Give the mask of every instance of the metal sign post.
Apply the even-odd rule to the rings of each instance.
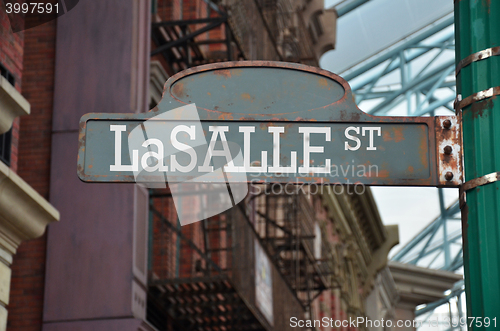
[[[462,111],[466,181],[461,189],[462,228],[464,255],[465,285],[468,317],[467,324],[469,330],[482,330],[497,329],[500,322],[500,244],[500,128],[500,104],[498,97],[500,93],[500,81],[498,73],[500,66],[500,24],[498,18],[500,14],[500,3],[496,1],[465,1],[455,1],[456,62],[457,92],[462,97],[456,105],[458,111]]]
[[[152,181],[167,175],[169,182],[202,179],[215,170],[214,164],[222,159],[224,173],[228,175],[245,173],[247,181],[272,183],[281,182],[306,183],[457,187],[462,182],[460,124],[455,116],[425,117],[381,117],[368,115],[356,107],[349,84],[340,77],[327,71],[303,65],[277,62],[250,61],[220,63],[188,69],[170,78],[165,85],[163,99],[157,107],[150,112],[139,114],[88,114],[82,117],[80,125],[78,168],[78,177],[85,182],[136,182],[136,173],[146,169]],[[195,103],[199,122],[181,111],[168,118],[160,116],[172,110]],[[132,148],[128,143],[129,133],[140,127],[144,134],[144,144]],[[226,142],[231,142],[241,149],[241,158],[233,160],[233,153],[229,151]],[[189,143],[201,137],[210,143],[206,149],[199,149]],[[148,165],[148,158],[156,158],[155,166]],[[163,151],[167,147],[175,153]]]

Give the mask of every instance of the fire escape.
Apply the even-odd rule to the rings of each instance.
[[[286,195],[260,194],[220,215],[189,225],[181,227],[178,223],[171,195],[166,191],[153,190],[150,196],[150,212],[148,320],[160,330],[243,330],[269,330],[251,299],[255,292],[255,282],[251,280],[253,251],[250,246],[244,246],[242,242],[259,242],[281,276],[276,282],[283,282],[282,288],[289,288],[298,301],[297,307],[303,312],[311,313],[311,302],[324,290],[332,286],[333,267],[328,245],[317,227],[313,210],[305,196],[300,194]],[[275,293],[277,303],[283,301],[280,293]]]
[[[311,206],[303,195],[259,195],[220,215],[192,224],[180,227],[172,198],[168,190],[151,190],[150,195],[150,216],[148,302],[147,318],[159,331],[182,330],[219,331],[246,330],[273,330],[252,299],[255,295],[254,266],[249,262],[254,260],[252,245],[259,243],[280,275],[277,281],[301,313],[306,312],[311,316],[311,302],[332,284],[333,269],[327,241],[322,238]],[[252,1],[226,0],[217,2],[222,6],[212,5],[207,18],[159,21],[152,24],[152,59],[160,62],[168,77],[191,67],[216,62],[252,59],[277,60],[317,65],[319,56],[314,50],[314,44],[321,35],[316,24],[305,24],[303,16],[286,0],[257,0]],[[276,293],[276,302],[286,302],[283,293]],[[242,247],[242,235],[252,244]]]
[[[202,331],[235,330],[265,330],[255,313],[255,308],[250,305],[236,288],[232,279],[233,241],[233,218],[238,211],[222,214],[182,228],[178,222],[172,198],[169,192],[156,190],[151,192],[150,199],[149,281],[147,319],[159,330],[198,330]]]
[[[334,48],[337,13],[333,10],[324,10],[324,2],[320,0],[306,1],[300,6],[301,1],[277,0],[255,0],[251,1],[225,0],[217,1],[218,5],[209,0],[209,17],[190,19],[157,21],[152,24],[152,34],[153,48],[151,55],[154,59],[161,55],[163,65],[169,76],[185,69],[195,66],[224,61],[233,61],[249,59],[256,60],[268,60],[294,62],[318,66],[321,55],[328,50]]]
[[[171,75],[191,67],[217,62],[239,60],[244,60],[245,58],[241,49],[237,41],[235,40],[229,23],[227,14],[220,12],[218,16],[198,19],[176,20],[157,22],[152,24],[152,38],[153,42],[156,47],[151,51],[151,57],[160,54],[164,57],[166,69],[169,75]],[[202,51],[203,47],[207,51]]]
[[[334,269],[332,256],[327,240],[323,238],[324,232],[320,230],[320,226],[315,220],[314,210],[308,201],[305,195],[297,191],[293,194],[272,194],[271,186],[267,186],[265,190],[258,195],[251,196],[247,205],[247,212],[254,225],[256,232],[266,248],[274,262],[290,287],[301,301],[304,308],[309,309],[312,302],[323,291],[332,287]]]

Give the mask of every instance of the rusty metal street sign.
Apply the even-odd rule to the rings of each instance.
[[[201,179],[209,182],[217,163],[222,162],[225,176],[232,177],[236,174],[245,174],[246,181],[272,183],[276,182],[422,186],[458,187],[462,178],[459,122],[455,116],[423,117],[382,117],[368,115],[356,107],[349,84],[340,77],[327,71],[303,65],[277,62],[247,61],[211,64],[182,71],[169,79],[165,86],[163,98],[155,109],[143,114],[88,114],[82,117],[80,125],[78,164],[78,176],[85,182],[136,182],[136,173],[146,170],[152,181],[168,177],[169,182]],[[161,117],[169,111],[195,103],[198,120],[178,109],[171,117]],[[141,130],[144,143],[136,148],[129,145],[131,132]],[[200,138],[207,142],[206,148],[198,148],[189,144]],[[238,146],[241,150],[235,159],[232,149],[225,142]],[[154,165],[147,163],[156,158]]]

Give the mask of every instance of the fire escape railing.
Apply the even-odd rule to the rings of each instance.
[[[229,331],[246,330],[266,331],[233,283],[230,269],[231,263],[232,235],[231,220],[220,215],[190,226],[181,227],[177,219],[174,203],[170,193],[163,191],[151,191],[150,202],[149,270],[147,319],[160,331],[170,331],[172,327],[177,330],[191,330],[210,331],[223,329]]]
[[[166,62],[167,67],[167,72],[171,75],[188,68],[195,66],[209,63],[225,61],[242,60],[245,58],[240,46],[234,38],[228,19],[227,14],[220,15],[222,16],[196,19],[176,20],[157,22],[153,23],[151,36],[155,47],[151,52],[151,56],[162,54]],[[216,45],[217,50],[207,51],[203,51],[202,47],[209,49],[212,45]],[[210,32],[218,36],[215,38],[210,38]],[[205,38],[208,34],[209,38]]]
[[[301,304],[303,309],[310,309],[313,300],[332,285],[333,267],[326,240],[317,239],[316,222],[313,210],[305,196],[298,194],[287,196],[266,195],[256,198],[263,200],[265,205],[252,209],[255,213],[251,218],[248,214],[252,201],[239,204],[238,208],[206,220],[182,227],[179,225],[172,197],[168,192],[155,190],[150,195],[149,279],[148,284],[148,320],[160,330],[168,330],[167,319],[180,329],[213,330],[223,325],[227,330],[243,330],[243,325],[253,325],[257,331],[262,326],[252,309],[238,291],[233,279],[233,259],[239,259],[243,257],[241,249],[235,250],[234,234],[250,231],[252,237],[259,241],[276,267],[284,282]],[[238,223],[238,231],[232,228]],[[258,218],[258,222],[253,222],[252,218]]]
[[[309,307],[313,300],[325,290],[333,286],[332,278],[334,274],[333,263],[328,245],[323,235],[319,238],[315,232],[315,227],[320,225],[315,220],[314,211],[304,195],[299,193],[288,195],[283,194],[275,195],[268,190],[252,198],[250,203],[246,205],[255,211],[257,216],[253,222],[257,233],[278,269],[297,296],[301,300],[304,307]],[[247,207],[247,214],[253,213]]]

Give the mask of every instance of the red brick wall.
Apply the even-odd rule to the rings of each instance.
[[[152,260],[152,269],[154,276],[160,279],[175,277],[176,273],[177,253],[177,246],[178,238],[174,231],[169,228],[156,214],[153,214],[152,231],[153,241],[151,258]],[[174,205],[173,200],[165,197],[165,198],[153,198],[154,209],[163,215],[166,221],[169,221],[173,226],[177,226],[176,221],[177,218]]]
[[[0,62],[15,78],[17,91],[20,91],[23,66],[23,47],[24,43],[23,39],[24,35],[23,31],[16,33],[12,33],[8,16],[4,10],[0,10]]]
[[[21,83],[23,67],[24,32],[13,33],[10,26],[9,18],[4,10],[0,10],[0,63],[14,76],[16,89],[21,92]],[[19,126],[19,118],[16,118],[13,124],[12,135],[11,158],[11,162],[10,167],[15,171],[17,171],[18,150]],[[23,24],[23,22],[18,22],[18,24]]]
[[[11,146],[10,168],[15,172],[19,171],[18,170],[18,151],[19,135],[20,123],[20,119],[19,117],[14,120],[12,127]]]
[[[31,114],[20,118],[18,161],[18,174],[39,193],[47,200],[49,195],[51,137],[54,80],[56,21],[52,21],[25,31],[24,32],[24,69],[22,73],[22,94],[29,102],[31,106]],[[12,266],[12,278],[8,320],[8,331],[37,331],[42,329],[43,300],[46,253],[46,235],[40,238],[22,243],[14,257],[14,262]]]
[[[155,212],[152,225],[153,234],[152,259],[152,269],[155,278],[164,279],[197,277],[203,275],[203,271],[197,268],[197,262],[202,269],[209,268],[202,256],[193,249],[187,241],[182,239],[171,229],[162,222]],[[219,229],[226,226],[226,215],[222,214],[210,218],[207,224],[208,228],[212,230],[207,232],[208,242],[209,249],[216,249],[225,248],[231,246],[231,238],[226,231],[212,231],[215,229]],[[185,225],[180,228],[181,232],[185,239],[189,240],[200,249],[204,254],[204,242],[203,221],[199,221],[191,224]],[[163,217],[177,228],[177,215],[172,198],[166,197],[153,199],[154,209],[163,215]],[[231,267],[231,255],[224,251],[215,251],[210,254],[212,259],[219,267],[223,269]],[[212,267],[210,272],[214,272]]]
[[[172,20],[187,19],[202,18],[206,17],[207,13],[207,4],[202,0],[158,0],[157,12],[162,20]],[[182,9],[182,18],[181,15],[181,7]]]
[[[313,318],[321,320],[324,317],[335,320],[349,320],[349,317],[356,318],[356,315],[351,315],[352,313],[345,309],[345,305],[343,305],[340,290],[329,289],[322,292],[312,304],[313,310]],[[334,224],[337,220],[330,218],[321,198],[315,195],[316,196],[312,196],[312,202],[315,212],[316,220],[321,224],[323,233],[326,233],[328,242],[334,246],[340,244],[340,239]],[[328,326],[326,327],[322,325],[317,329],[323,331],[331,331],[335,330],[342,331],[357,331],[357,328],[349,327],[343,327],[337,328]],[[346,265],[339,264],[341,268],[346,268]]]

